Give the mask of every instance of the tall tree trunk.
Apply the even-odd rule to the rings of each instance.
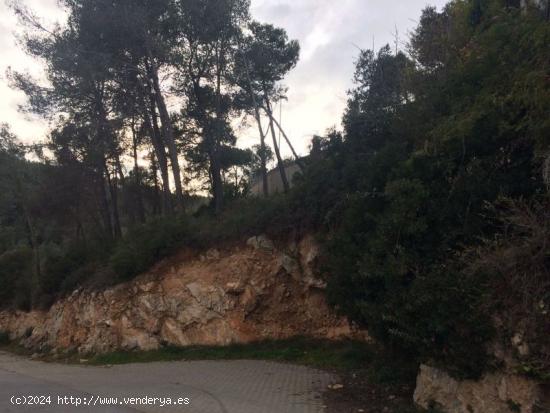
[[[161,172],[163,200],[162,204],[164,213],[167,214],[171,214],[173,210],[171,199],[170,186],[169,180],[167,159],[164,145],[159,128],[154,97],[151,94],[150,99],[150,104],[151,118],[149,117],[149,113],[145,110],[145,118],[146,126],[151,132],[151,139],[156,155],[159,168]]]
[[[162,125],[164,133],[164,138],[166,142],[171,163],[176,195],[180,208],[184,208],[183,188],[181,178],[181,171],[179,163],[177,147],[176,146],[172,124],[160,86],[158,75],[158,70],[149,49],[148,51],[149,58],[148,67],[149,75],[152,80],[152,85],[155,92],[154,96],[159,110]]]
[[[17,197],[23,212],[28,233],[28,238],[33,254],[33,267],[31,297],[31,307],[32,307],[41,288],[41,262],[40,247],[36,231],[27,202],[26,194],[23,185],[18,168],[11,172],[14,172],[13,178],[15,182],[17,190]]]
[[[21,194],[21,203],[25,218],[28,230],[29,238],[29,242],[31,246],[33,253],[33,264],[32,294],[32,298],[31,302],[34,302],[37,297],[37,293],[39,293],[41,289],[41,261],[40,246],[38,242],[38,238],[36,232],[30,213],[24,198],[24,194]]]
[[[266,105],[266,111],[269,117],[270,123],[270,128],[272,136],[275,154],[276,154],[278,165],[278,169],[281,177],[282,185],[283,183],[284,192],[288,192],[290,188],[288,180],[286,174],[285,168],[282,157],[281,157],[276,137],[273,119],[269,114],[272,113],[269,99],[266,94],[264,97]]]
[[[132,132],[132,145],[133,153],[134,167],[135,193],[137,208],[137,213],[138,219],[141,223],[145,222],[145,213],[142,194],[141,175],[139,167],[138,158],[138,154],[137,145],[138,147],[136,128],[135,123],[135,119],[136,118],[132,117],[132,122],[131,126]]]
[[[221,108],[221,74],[222,72],[220,51],[218,48],[217,53],[216,88],[216,133],[211,146],[211,163],[213,183],[214,201],[216,214],[222,211],[223,205],[223,182],[221,172],[220,148],[223,135],[223,128]]]
[[[221,175],[221,165],[218,148],[213,148],[210,153],[211,165],[211,171],[212,181],[214,200],[214,205],[216,213],[222,212],[223,204],[223,181]]]
[[[248,86],[250,96],[254,107],[255,117],[260,137],[260,153],[262,184],[263,193],[266,198],[269,194],[267,168],[266,151],[265,136],[261,122],[260,110],[252,85],[248,63],[248,61],[245,55],[241,53],[244,60],[245,70]]]
[[[76,239],[78,240],[82,240],[85,246],[86,246],[87,242],[86,234],[84,226],[80,217],[80,214],[78,206],[76,211],[74,211],[74,216],[76,223]]]
[[[266,158],[267,154],[265,139],[266,135],[264,134],[262,125],[261,124],[261,118],[259,109],[254,102],[255,108],[255,116],[260,136],[260,160],[261,164],[260,167],[260,171],[262,178],[262,188],[264,196],[267,197],[269,194],[268,178],[267,167],[267,162]]]
[[[153,178],[154,190],[155,193],[153,205],[153,215],[161,214],[163,207],[162,207],[164,200],[164,192],[161,198],[159,187],[158,176],[158,172],[157,161],[153,150],[150,154],[151,166],[151,170]]]
[[[125,177],[124,172],[122,167],[122,163],[121,163],[119,154],[117,153],[115,156],[115,160],[116,170],[118,174],[118,176],[122,185],[125,185]]]
[[[101,206],[104,223],[106,231],[110,240],[114,238],[113,222],[110,205],[110,192],[106,189],[108,188],[108,184],[105,179],[105,175],[103,171],[99,175],[99,185],[101,193]]]
[[[104,167],[106,190],[108,194],[108,202],[110,213],[113,231],[114,238],[117,239],[121,237],[122,233],[118,208],[118,195],[117,180],[112,181],[110,175],[106,162],[104,162]]]
[[[208,170],[210,180],[212,187],[212,193],[214,201],[214,207],[216,212],[220,212],[223,206],[223,186],[221,176],[221,161],[219,157],[219,145],[217,144],[218,136],[206,136],[204,137],[207,147],[207,152],[210,163]],[[200,88],[200,79],[194,77],[193,82],[193,89],[201,117],[201,123],[207,124],[208,120],[208,115],[205,110]],[[216,127],[215,135],[219,135],[218,127]],[[216,113],[219,113],[219,109],[216,105]]]
[[[296,152],[290,140],[283,129],[282,128],[280,124],[275,118],[271,112],[266,110],[271,121],[273,121],[282,134],[284,138],[292,152],[295,159],[296,163],[300,168],[303,172],[305,168],[305,166],[303,162]]]
[[[97,112],[97,134],[96,138],[100,145],[102,158],[96,166],[100,172],[104,202],[107,211],[108,221],[106,222],[109,229],[111,238],[119,238],[122,234],[118,210],[116,179],[115,176],[115,187],[113,187],[107,164],[107,148],[110,148],[115,142],[114,135],[108,121],[108,114],[104,105],[105,82],[100,82],[95,85],[95,104]],[[123,177],[122,167],[116,153],[114,157],[116,170]]]
[[[29,235],[29,240],[33,253],[33,264],[32,294],[32,298],[31,302],[34,303],[38,297],[38,294],[41,290],[41,283],[42,279],[41,270],[41,263],[40,246],[37,238],[35,229],[29,212],[25,205],[25,203],[23,200],[23,209],[28,229]]]
[[[112,204],[113,211],[114,223],[115,236],[117,239],[122,237],[122,228],[120,218],[118,198],[118,181],[115,177],[115,179],[110,186],[111,190]]]
[[[119,196],[117,195],[121,194],[123,202],[122,206],[128,214],[131,225],[136,222],[136,211],[134,205],[133,193],[129,189],[125,175],[123,169],[119,154],[117,152],[114,157],[115,157],[115,163],[117,175],[115,175],[114,186],[111,191],[115,193],[113,196],[117,211],[119,211],[119,201],[118,203]],[[120,182],[120,191],[119,189],[118,182]]]

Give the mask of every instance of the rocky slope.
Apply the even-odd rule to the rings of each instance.
[[[268,238],[260,236],[249,239],[246,245],[225,251],[211,250],[203,255],[190,258],[184,253],[160,263],[145,274],[130,282],[102,291],[77,290],[68,297],[55,303],[48,312],[0,312],[0,329],[8,332],[11,338],[30,348],[39,351],[77,350],[82,353],[93,352],[105,352],[117,349],[154,349],[164,344],[179,345],[214,345],[270,339],[279,339],[299,335],[330,338],[364,335],[352,329],[346,320],[336,316],[326,304],[323,293],[324,283],[314,277],[313,267],[317,256],[317,247],[310,236],[279,251]]]

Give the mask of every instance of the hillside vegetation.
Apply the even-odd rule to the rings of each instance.
[[[515,350],[521,372],[545,379],[550,378],[550,257],[549,249],[550,25],[544,13],[537,8],[522,10],[505,0],[455,0],[441,11],[427,7],[405,50],[361,50],[341,130],[314,138],[302,172],[287,193],[265,198],[247,197],[247,180],[254,171],[261,177],[270,157],[264,139],[254,151],[235,150],[231,119],[243,113],[270,118],[270,103],[282,98],[281,79],[296,64],[299,47],[276,28],[250,23],[246,32],[240,29],[248,17],[247,2],[219,17],[223,32],[192,24],[215,10],[193,6],[194,2],[156,2],[170,12],[135,7],[144,14],[131,17],[149,25],[146,34],[134,32],[135,24],[117,26],[126,36],[92,25],[89,16],[109,9],[114,19],[125,1],[101,8],[99,0],[68,1],[71,27],[52,36],[30,33],[26,40],[31,53],[47,61],[52,88],[46,92],[23,75],[12,74],[15,83],[27,93],[32,111],[67,112],[58,122],[46,148],[53,154],[39,162],[26,160],[22,148],[7,128],[2,129],[0,176],[0,297],[3,307],[30,308],[44,306],[79,285],[99,286],[132,278],[180,247],[204,248],[264,233],[276,238],[316,232],[324,246],[320,270],[328,282],[328,298],[338,311],[366,328],[381,343],[419,360],[430,360],[463,377],[476,377],[495,365],[487,346],[494,341],[508,344],[518,335],[530,351]],[[191,214],[192,199],[182,193],[166,193],[166,158],[173,151],[186,157],[189,177],[200,178],[212,195],[212,203]],[[140,75],[124,69],[130,64],[155,78],[154,68],[174,68],[190,57],[194,55],[187,72],[178,74],[176,86],[188,103],[180,112],[166,115],[154,82],[141,87]],[[139,148],[151,151],[150,171],[138,165],[126,176],[120,170],[120,157]],[[79,52],[75,66],[67,66],[65,52],[92,48],[106,60],[98,62]],[[167,151],[157,146],[159,136],[165,140]],[[265,50],[275,64],[265,64]],[[18,10],[28,24],[30,16]],[[126,45],[112,39],[126,39]]]

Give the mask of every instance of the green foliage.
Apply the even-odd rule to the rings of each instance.
[[[3,345],[8,345],[10,342],[9,336],[6,332],[2,331],[0,331],[0,346]]]
[[[92,246],[83,242],[76,242],[71,244],[55,248],[51,248],[50,251],[46,250],[46,256],[44,257],[40,282],[41,293],[47,297],[45,304],[51,304],[58,294],[68,293],[78,286],[79,282],[84,281],[90,274],[90,268],[87,268],[94,259]]]
[[[506,402],[511,412],[517,413],[521,413],[521,404],[519,404],[510,399],[506,401]]]
[[[199,248],[207,248],[228,242],[232,242],[267,231],[271,236],[278,237],[293,229],[292,211],[286,203],[286,197],[267,199],[253,198],[237,199],[233,202],[220,214],[215,214],[209,209],[199,211],[195,216],[179,215],[167,218],[159,218],[142,225],[135,226],[116,244],[109,258],[109,265],[121,280],[128,280],[149,268],[159,260],[174,253],[179,249],[184,247]]]
[[[0,255],[0,304],[2,307],[13,303],[18,308],[25,309],[29,309],[31,305],[31,290],[32,268],[33,259],[32,250],[26,247],[20,247],[6,251]]]
[[[254,359],[293,362],[320,368],[333,368],[341,370],[350,370],[364,368],[375,358],[375,350],[369,345],[364,343],[351,341],[326,341],[298,337],[290,339],[275,341],[265,341],[248,344],[234,344],[226,346],[204,346],[168,347],[158,350],[143,352],[119,352],[94,356],[89,363],[98,365],[111,364],[123,364],[139,362],[186,360],[227,360]]]
[[[481,246],[468,252],[464,259],[467,270],[471,276],[484,277],[491,287],[482,304],[486,311],[491,311],[499,321],[497,339],[504,347],[513,341],[517,344],[510,350],[516,357],[518,370],[527,375],[545,382],[550,381],[550,338],[547,333],[550,326],[550,256],[546,247],[550,241],[550,223],[548,216],[550,201],[547,195],[541,199],[523,200],[502,199],[497,202],[491,213],[495,214],[502,231],[496,238],[485,240]],[[522,352],[519,347],[527,348],[528,352]]]
[[[407,57],[384,48],[377,54],[371,51],[363,52],[358,61],[355,79],[358,85],[351,95],[345,119],[346,134],[342,145],[327,149],[323,168],[334,168],[330,173],[306,174],[304,187],[316,192],[314,197],[322,200],[328,194],[323,179],[341,191],[332,197],[333,205],[318,213],[328,232],[325,250],[329,300],[344,314],[369,329],[370,333],[387,345],[440,365],[460,377],[478,377],[491,362],[485,346],[494,336],[491,319],[494,312],[487,304],[487,297],[494,286],[486,273],[468,271],[459,257],[466,247],[478,245],[481,237],[493,237],[500,229],[495,220],[487,216],[486,205],[503,196],[530,198],[544,191],[538,154],[548,144],[540,129],[547,130],[548,84],[538,75],[548,71],[548,49],[538,42],[550,36],[548,24],[536,16],[523,16],[493,4],[478,10],[471,3],[453,2],[440,13],[427,8],[413,37],[411,54],[417,61],[407,62]],[[514,43],[530,43],[518,54]],[[477,21],[472,25],[472,11]]]
[[[197,245],[207,247],[215,244],[240,240],[266,232],[271,236],[278,237],[287,234],[295,228],[293,224],[300,221],[293,214],[292,206],[288,204],[288,198],[283,195],[278,195],[269,199],[255,198],[239,199],[229,205],[222,214],[215,216],[208,214],[199,215],[195,219],[195,234]]]
[[[268,199],[256,198],[235,199],[221,214],[216,214],[209,208],[201,210],[194,216],[184,215],[155,219],[145,224],[133,227],[115,246],[109,258],[109,265],[119,280],[128,280],[149,268],[159,260],[172,254],[185,247],[204,249],[238,241],[263,233],[275,238],[285,237],[292,232],[298,233],[306,228],[300,216],[296,215],[297,210],[285,195]]]
[[[190,236],[189,225],[185,219],[180,219],[174,218],[174,220],[162,219],[156,219],[144,225],[131,229],[127,235],[116,245],[109,261],[113,269],[121,280],[127,280],[136,275],[146,270],[159,260],[175,252],[177,248],[183,246],[185,242]]]

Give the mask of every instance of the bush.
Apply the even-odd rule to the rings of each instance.
[[[548,195],[542,199],[532,201],[504,199],[499,201],[494,211],[502,226],[501,232],[493,239],[485,241],[483,245],[470,251],[466,258],[468,262],[467,269],[470,274],[487,279],[490,287],[482,305],[485,312],[492,315],[498,322],[498,339],[504,348],[510,349],[511,343],[515,342],[511,349],[516,358],[517,367],[521,371],[542,380],[550,381],[550,293],[550,252],[547,247],[550,243],[550,199]],[[519,352],[521,346],[529,351]]]
[[[548,116],[543,114],[548,94],[537,95],[536,89],[547,90],[540,74],[548,68],[548,48],[543,48],[542,39],[548,39],[549,26],[540,19],[511,13],[499,5],[483,12],[482,24],[473,26],[468,19],[470,4],[455,1],[441,12],[427,8],[412,39],[414,57],[433,69],[400,69],[401,56],[383,48],[377,55],[372,51],[363,51],[356,67],[357,88],[352,92],[344,121],[346,133],[342,148],[330,162],[336,170],[327,174],[340,190],[338,200],[324,215],[331,218],[323,253],[329,300],[339,311],[366,328],[377,339],[421,359],[439,363],[456,376],[477,378],[491,363],[486,347],[496,334],[492,326],[493,306],[512,293],[498,293],[507,287],[516,294],[521,291],[519,279],[537,270],[527,257],[539,250],[525,248],[523,239],[509,249],[523,257],[500,256],[501,269],[472,271],[471,260],[461,258],[465,251],[475,250],[485,237],[491,239],[502,230],[493,217],[487,215],[486,205],[494,203],[501,196],[532,199],[544,191],[537,148],[547,150]],[[533,311],[548,290],[539,263],[538,276],[525,283],[532,292],[537,284],[539,293],[533,295],[539,302],[523,299]],[[494,282],[505,268],[518,285],[497,286]],[[414,102],[399,105],[392,98],[411,94]],[[433,34],[447,39],[441,50],[434,49]],[[519,55],[511,45],[515,43],[532,44]],[[464,52],[450,52],[450,45]],[[452,27],[449,32],[441,32],[441,27]]]
[[[268,199],[258,198],[238,199],[229,204],[223,212],[217,216],[208,210],[202,210],[194,216],[182,215],[171,217],[158,218],[147,223],[133,228],[117,243],[109,260],[109,264],[121,280],[128,280],[149,268],[159,260],[172,254],[182,247],[187,247],[203,249],[229,242],[240,241],[244,238],[262,233],[267,233],[271,236],[287,236],[289,232],[296,230],[295,220],[288,205],[288,197],[284,195],[279,195]]]
[[[67,292],[65,280],[71,276],[73,272],[77,272],[81,268],[87,263],[89,259],[88,246],[82,242],[75,242],[68,245],[64,245],[46,254],[42,268],[41,289],[42,293],[54,296],[59,293],[63,293]]]
[[[33,254],[31,249],[27,247],[19,247],[5,252],[0,255],[0,307],[5,308],[11,306],[21,309],[26,309],[30,308],[32,289],[31,283],[32,273]]]
[[[8,333],[4,331],[0,331],[0,345],[6,345],[10,343],[10,339]]]
[[[290,205],[291,200],[288,195],[278,194],[267,199],[254,197],[246,199],[238,199],[228,205],[221,215],[205,214],[195,217],[192,224],[195,231],[193,235],[196,245],[203,247],[207,247],[225,242],[241,240],[247,237],[265,233],[274,237],[288,234],[296,229],[296,220]]]
[[[179,217],[171,218],[159,218],[140,226],[131,229],[116,245],[109,261],[110,265],[118,276],[120,280],[128,280],[151,267],[154,263],[176,251],[178,247],[181,247],[185,241],[191,239],[189,224],[186,219]]]

